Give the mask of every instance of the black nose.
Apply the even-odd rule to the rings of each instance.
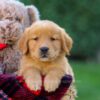
[[[48,47],[41,47],[40,49],[42,53],[47,53],[49,49]]]

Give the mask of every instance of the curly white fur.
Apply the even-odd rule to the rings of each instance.
[[[14,42],[5,49],[2,51],[0,51],[0,59],[2,58],[2,61],[0,60],[0,66],[1,68],[1,64],[5,70],[6,68],[6,73],[15,71],[15,69],[17,69],[19,62],[20,55],[18,50],[17,47],[17,42],[23,32],[25,28],[30,26],[32,22],[37,21],[35,20],[39,20],[39,12],[37,8],[33,5],[26,6],[22,3],[18,1],[14,0],[0,0],[0,43],[6,43],[4,42],[8,43],[8,41]]]

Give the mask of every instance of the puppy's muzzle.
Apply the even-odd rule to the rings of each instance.
[[[47,57],[48,52],[49,48],[47,47],[41,47],[40,50],[41,57],[43,58]]]

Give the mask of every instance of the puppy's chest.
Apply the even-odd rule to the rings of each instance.
[[[45,75],[50,71],[51,67],[49,66],[40,66],[40,71],[42,75]]]
[[[43,64],[38,65],[40,72],[42,75],[46,75],[47,74],[51,71],[53,71],[53,70],[58,68],[63,69],[59,67],[61,66],[60,65],[55,63],[56,64],[50,64],[52,63],[48,64],[45,64],[41,65]]]

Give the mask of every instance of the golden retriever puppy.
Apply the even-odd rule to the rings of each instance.
[[[70,65],[69,64],[66,57],[65,58],[66,53],[69,56],[72,45],[73,42],[70,36],[66,33],[64,29],[63,29],[52,21],[44,20],[39,20],[41,21],[36,21],[36,22],[32,24],[32,26],[26,29],[22,37],[20,38],[19,43],[19,48],[23,54],[22,57],[19,69],[19,75],[22,75],[24,78],[29,88],[33,90],[38,90],[41,88],[42,84],[41,74],[45,76],[43,85],[44,85],[45,90],[49,92],[54,91],[58,88],[62,77],[66,74],[69,74],[73,76],[73,72]]]

